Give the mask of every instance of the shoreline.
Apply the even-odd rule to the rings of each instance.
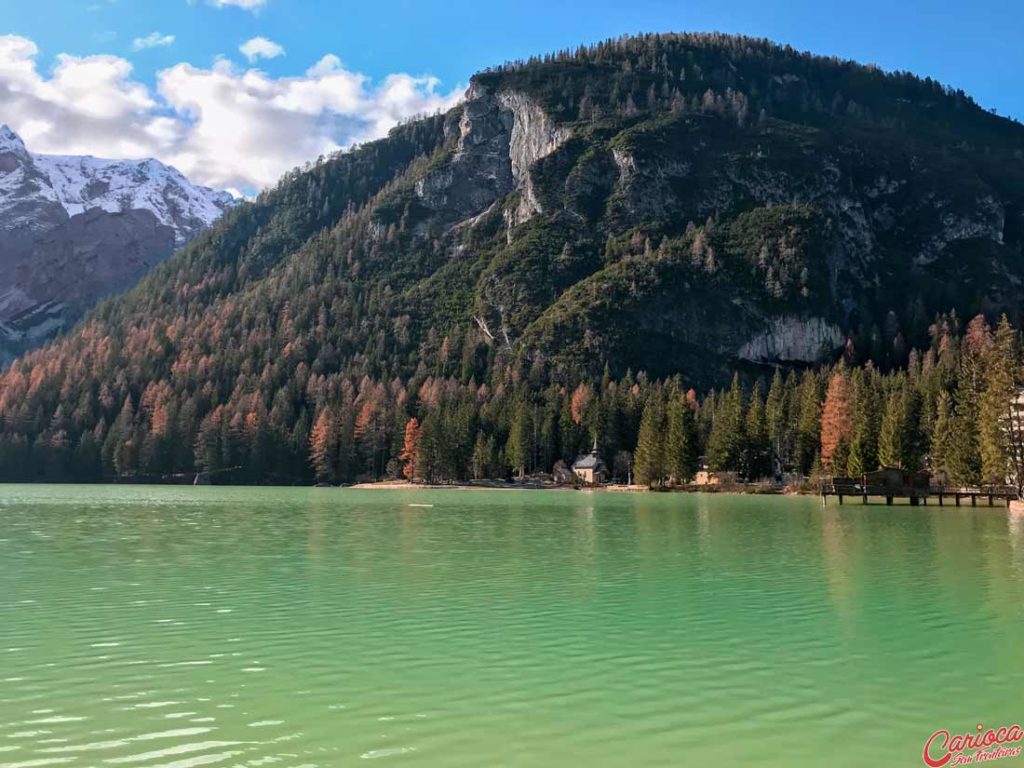
[[[723,486],[699,486],[652,488],[640,485],[577,486],[536,483],[508,483],[494,481],[490,482],[439,484],[415,483],[404,481],[381,481],[359,483],[341,486],[318,486],[322,488],[342,488],[360,490],[445,490],[478,491],[504,490],[511,491],[582,491],[606,493],[637,493],[646,494],[679,493],[684,494],[703,493],[725,495],[811,496],[818,493],[813,490],[800,490],[791,486],[768,487],[764,486],[754,486],[747,488],[735,485]]]

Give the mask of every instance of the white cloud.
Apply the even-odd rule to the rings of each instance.
[[[155,90],[131,78],[132,64],[117,56],[76,57],[61,53],[53,70],[42,74],[37,63],[38,49],[32,41],[19,36],[0,36],[0,123],[9,123],[35,152],[134,158],[152,156],[175,166],[195,181],[217,187],[251,191],[273,183],[286,171],[321,155],[382,136],[401,119],[453,106],[461,91],[440,92],[438,79],[395,73],[376,83],[360,73],[347,70],[335,55],[326,56],[300,76],[274,78],[257,69],[239,69],[223,58],[207,69],[181,63],[158,73]]]
[[[342,68],[341,60],[335,54],[327,54],[320,59],[316,64],[307,70],[308,77],[318,77],[326,75]]]
[[[285,51],[282,46],[262,36],[258,36],[251,39],[246,42],[239,47],[239,51],[252,63],[261,58],[272,59],[284,55]]]
[[[218,8],[222,8],[231,6],[254,12],[266,5],[267,0],[210,0],[212,5]]]
[[[164,35],[158,32],[153,32],[144,37],[135,38],[132,43],[132,50],[137,51],[152,48],[169,46],[175,42],[175,35]]]

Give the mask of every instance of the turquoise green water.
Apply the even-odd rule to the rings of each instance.
[[[1019,723],[1024,713],[1024,522],[997,508],[821,507],[816,499],[537,492],[0,486],[0,766],[346,766],[368,759],[407,766],[919,766],[922,743],[933,730]]]

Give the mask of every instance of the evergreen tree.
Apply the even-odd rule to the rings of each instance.
[[[473,478],[479,480],[491,477],[492,470],[495,462],[494,455],[494,447],[493,438],[486,436],[482,431],[477,433],[477,437],[472,456],[472,474]]]
[[[877,380],[878,376],[873,367],[865,369],[855,369],[852,373],[851,378],[853,401],[853,433],[847,465],[847,476],[857,477],[878,468],[878,446],[881,418],[880,400]]]
[[[506,459],[511,465],[517,476],[521,479],[525,477],[533,452],[532,438],[533,432],[529,408],[523,400],[517,404],[512,420],[509,435],[505,450]]]
[[[981,480],[981,459],[979,433],[979,406],[974,374],[969,364],[964,363],[957,369],[952,421],[948,442],[943,446],[944,460],[951,484],[959,487],[977,485]]]
[[[956,422],[951,396],[944,390],[939,393],[936,403],[936,416],[930,444],[930,460],[933,479],[942,485],[950,485],[952,476],[950,457],[953,453],[954,433]]]
[[[667,466],[663,441],[665,429],[665,410],[660,391],[656,390],[651,393],[643,410],[634,459],[634,476],[637,483],[650,486],[662,484]]]
[[[114,474],[124,477],[134,474],[137,464],[137,451],[138,447],[135,440],[134,421],[134,409],[131,396],[127,396],[124,401],[122,408],[117,418],[112,425],[107,440],[111,447],[110,454]]]
[[[797,395],[798,404],[795,444],[797,471],[805,475],[811,473],[814,464],[820,461],[821,399],[819,378],[812,372],[807,370],[802,377]]]
[[[993,345],[985,360],[984,388],[980,403],[979,424],[982,481],[986,483],[1003,484],[1009,479],[1019,475],[1021,459],[1018,455],[1017,442],[1018,422],[1015,401],[1022,386],[1020,345],[1018,335],[1003,314],[995,333]]]
[[[790,404],[792,400],[792,392],[795,385],[795,378],[791,371],[788,382],[783,378],[780,368],[775,368],[765,405],[765,417],[772,454],[773,473],[779,475],[790,466],[791,455],[789,420]]]
[[[744,428],[744,456],[742,472],[747,480],[756,480],[769,476],[772,472],[771,448],[764,401],[762,399],[760,387],[754,387],[747,410]]]
[[[905,433],[903,443],[903,452],[900,467],[914,471],[921,470],[924,466],[924,461],[927,449],[927,438],[924,425],[923,400],[920,389],[916,386],[917,382],[908,382],[903,401],[904,412],[903,419]]]
[[[707,460],[709,468],[716,471],[741,471],[745,432],[743,394],[738,375],[734,375],[730,389],[721,395],[714,411],[710,434],[708,438]]]
[[[430,484],[437,482],[442,461],[442,449],[444,437],[440,420],[436,411],[431,411],[424,419],[420,426],[419,435],[419,455],[417,470],[425,483]]]
[[[907,428],[905,421],[907,409],[906,404],[906,385],[901,374],[888,393],[886,393],[884,409],[879,438],[879,463],[884,467],[903,468],[903,462],[905,451],[905,440]]]
[[[667,411],[667,429],[665,447],[665,471],[674,483],[686,483],[692,480],[696,467],[698,454],[696,417],[692,406],[684,394],[676,391],[670,399]]]

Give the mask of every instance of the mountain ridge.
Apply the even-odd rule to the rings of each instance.
[[[536,403],[542,392],[607,375],[680,376],[687,386],[719,385],[738,367],[755,377],[777,366],[811,365],[840,355],[884,368],[903,366],[912,347],[925,345],[936,314],[1021,313],[1020,286],[1024,280],[1024,127],[981,110],[968,96],[930,80],[807,55],[760,40],[712,35],[648,35],[558,54],[474,75],[466,100],[450,112],[399,126],[386,138],[285,176],[277,186],[234,210],[122,297],[102,303],[72,335],[16,363],[0,385],[0,413],[6,433],[40,440],[61,424],[73,442],[89,431],[103,444],[120,418],[138,446],[154,436],[153,404],[172,414],[181,448],[162,469],[218,468],[202,446],[210,430],[243,435],[248,418],[274,437],[276,462],[299,478],[309,471],[309,430],[320,414],[369,410],[385,421],[431,412],[419,389],[430,378],[481,386],[484,407],[504,409],[489,428],[500,445],[509,438],[509,398]],[[379,475],[394,436],[389,426],[370,463]],[[75,414],[57,410],[59,391],[83,393]],[[117,467],[104,458],[104,472],[122,474],[145,463],[137,456]]]
[[[30,171],[22,171],[34,182],[46,181],[34,191],[42,199],[58,203],[70,217],[96,207],[112,214],[128,210],[151,210],[160,224],[174,228],[175,243],[181,246],[201,229],[207,227],[235,202],[232,194],[191,183],[180,171],[153,158],[138,160],[103,159],[88,155],[57,155],[30,152],[19,135],[5,124],[0,124],[0,155],[12,156],[35,167]],[[4,177],[0,183],[0,214],[6,214],[4,192],[12,196],[19,179],[12,173],[18,170],[9,159]]]
[[[101,296],[127,288],[149,269],[208,226],[235,203],[232,195],[190,183],[179,171],[156,160],[109,160],[86,156],[48,155],[30,152],[18,134],[5,125],[0,125],[0,265],[5,270],[0,280],[0,362],[14,353],[39,344],[70,325]]]

